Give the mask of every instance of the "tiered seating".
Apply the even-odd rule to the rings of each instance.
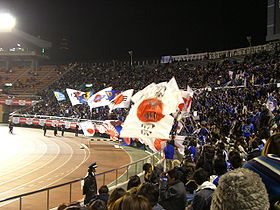
[[[43,90],[53,83],[55,81],[59,79],[67,70],[64,66],[60,66],[60,67],[54,65],[50,65],[48,66],[43,66],[37,69],[38,70],[33,70],[29,68],[16,68],[12,69],[12,72],[4,73],[2,71],[1,78],[2,78],[1,82],[6,83],[12,83],[14,87],[10,90],[10,94],[21,95],[34,95]]]

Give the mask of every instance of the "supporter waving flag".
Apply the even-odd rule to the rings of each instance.
[[[67,88],[66,91],[70,100],[72,104],[72,106],[74,106],[78,104],[81,104],[85,103],[83,95],[86,93],[78,90],[70,89]]]
[[[167,83],[162,83],[158,84],[152,83],[142,90],[138,92],[132,97],[132,101],[135,103],[132,107],[123,125],[123,128],[121,132],[121,137],[142,138],[156,138],[169,139],[169,134],[173,124],[174,118],[170,114],[176,112],[179,101],[179,97],[182,97],[176,81],[174,77]]]
[[[66,98],[64,94],[62,92],[58,91],[53,91],[55,98],[56,96],[57,101],[62,101],[66,100]]]
[[[119,94],[112,100],[111,100],[109,105],[108,105],[111,111],[112,110],[118,108],[128,108],[130,105],[131,98],[134,90],[132,89],[128,89],[130,90],[127,90]]]
[[[107,87],[109,88],[106,88],[96,93],[89,98],[87,102],[90,107],[90,109],[109,105],[110,103],[108,96],[108,92],[111,92],[112,91],[112,87]]]

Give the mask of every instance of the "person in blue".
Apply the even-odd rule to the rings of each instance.
[[[269,198],[271,209],[279,209],[280,207],[280,133],[276,133],[267,139],[267,141],[262,152],[262,155],[254,158],[249,161],[243,165],[243,168],[246,168],[255,172],[260,175],[269,195]]]
[[[187,150],[190,152],[192,161],[195,162],[196,154],[196,149],[197,143],[195,139],[191,139],[188,145]]]
[[[201,127],[198,132],[198,137],[200,141],[201,146],[203,146],[207,140],[210,136],[210,133],[206,127],[206,122],[202,122],[201,125]]]
[[[250,121],[249,119],[248,119],[245,124],[242,125],[242,136],[246,138],[247,142],[248,142],[249,139],[252,135],[254,131],[254,126]]]
[[[166,162],[166,170],[170,170],[172,167],[172,161],[174,158],[174,145],[175,147],[174,143],[175,144],[174,140],[175,136],[172,136],[170,141],[167,141],[167,143],[164,149],[164,153]]]

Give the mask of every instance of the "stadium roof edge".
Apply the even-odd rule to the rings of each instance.
[[[13,29],[11,33],[15,34],[14,35],[19,37],[37,46],[41,48],[48,48],[52,47],[52,43],[48,41],[38,38],[29,34],[17,29]]]

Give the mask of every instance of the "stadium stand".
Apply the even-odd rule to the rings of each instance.
[[[38,90],[43,100],[34,106],[24,109],[20,113],[24,114],[61,116],[97,120],[124,119],[128,110],[118,110],[110,115],[107,108],[98,108],[91,110],[86,105],[78,105],[73,108],[69,101],[57,102],[52,93],[53,89],[63,91],[67,88],[80,89],[82,84],[91,83],[95,92],[109,86],[113,86],[117,90],[125,90],[131,88],[138,90],[153,82],[157,83],[169,80],[174,75],[181,89],[186,89],[189,84],[195,91],[192,107],[192,111],[196,111],[197,115],[192,115],[183,121],[185,129],[180,134],[186,136],[184,157],[174,156],[173,161],[180,160],[181,164],[161,173],[159,166],[145,165],[145,183],[128,191],[121,189],[122,193],[112,192],[107,200],[115,199],[107,208],[99,196],[94,197],[88,205],[88,209],[108,209],[123,209],[134,204],[136,209],[191,209],[195,210],[220,209],[270,209],[278,209],[280,203],[279,160],[280,149],[279,142],[279,126],[280,112],[278,103],[280,95],[279,91],[280,83],[280,52],[279,43],[274,43],[264,46],[228,51],[173,57],[169,63],[140,63],[131,67],[128,63],[119,64],[115,62],[110,64],[81,63],[69,64],[67,72],[63,75],[47,89],[43,90],[43,85]],[[45,85],[50,84],[51,80],[46,73],[51,67],[44,67],[41,72],[43,76],[38,81],[47,80]],[[233,188],[241,196],[226,197],[227,193],[232,191]],[[254,181],[251,177],[256,177],[259,188],[253,187]],[[84,205],[79,203],[75,209],[84,209]],[[58,209],[72,209],[65,204]],[[227,208],[227,199],[231,199],[231,205]],[[233,182],[228,183],[227,180],[237,180]],[[268,168],[274,173],[267,173]],[[60,74],[56,72],[52,78]],[[211,205],[212,194],[214,201]],[[252,170],[241,169],[243,167]]]

